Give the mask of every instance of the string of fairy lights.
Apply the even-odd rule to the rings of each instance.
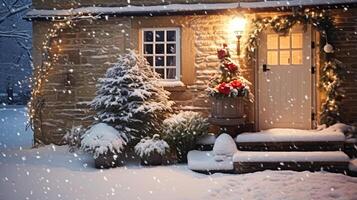
[[[320,72],[320,87],[326,96],[322,105],[320,119],[320,124],[331,125],[342,120],[340,115],[341,105],[341,101],[345,96],[341,86],[345,78],[346,68],[343,64],[334,57],[334,53],[333,46],[328,41],[333,34],[335,29],[333,20],[328,11],[312,11],[308,9],[307,10],[298,12],[297,11],[292,14],[271,17],[257,18],[252,21],[252,28],[248,35],[248,39],[245,48],[245,56],[248,65],[251,65],[256,62],[256,55],[255,55],[259,40],[259,35],[263,30],[270,28],[276,32],[276,33],[287,34],[294,25],[299,24],[304,25],[305,29],[310,24],[318,31],[319,31],[325,44],[322,51],[324,58],[324,62]]]

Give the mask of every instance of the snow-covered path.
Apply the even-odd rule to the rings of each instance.
[[[68,152],[66,147],[62,147],[51,145],[36,149],[28,149],[32,139],[23,133],[24,121],[12,119],[21,116],[21,109],[17,109],[19,115],[9,112],[0,112],[0,139],[1,143],[0,168],[0,200],[37,199],[43,200],[48,199],[52,200],[59,199],[83,199],[88,200],[101,199],[123,199],[127,200],[136,199],[154,200],[165,199],[189,200],[202,199],[213,200],[220,199],[277,200],[328,199],[357,200],[357,179],[339,174],[283,171],[267,171],[241,175],[220,174],[208,175],[199,174],[188,170],[186,165],[161,166],[157,167],[142,167],[135,165],[106,170],[97,170],[92,168],[93,162],[89,156],[79,153],[74,154]],[[15,145],[22,145],[22,149]],[[20,136],[16,135],[19,130]],[[27,143],[24,138],[29,139]]]

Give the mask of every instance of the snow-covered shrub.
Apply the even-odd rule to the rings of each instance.
[[[135,152],[142,158],[146,156],[150,156],[151,154],[156,153],[160,154],[162,157],[169,149],[169,145],[163,140],[159,138],[161,137],[157,134],[155,134],[152,138],[148,137],[141,139],[141,140],[135,147]]]
[[[189,111],[183,111],[179,113],[171,116],[171,117],[164,120],[163,125],[164,138],[169,142],[171,149],[175,150],[177,154],[178,160],[181,162],[185,162],[187,159],[187,155],[188,151],[193,150],[199,137],[207,133],[209,126],[208,122],[206,118],[202,117],[200,113]]]
[[[97,116],[101,122],[107,123],[114,127],[118,130],[127,134],[130,140],[143,138],[159,132],[161,123],[165,118],[167,113],[172,111],[171,107],[174,103],[169,100],[169,92],[165,91],[159,83],[159,75],[153,71],[145,59],[136,55],[132,50],[127,54],[120,56],[116,64],[112,67],[108,69],[104,78],[99,79],[97,95],[91,103],[92,108],[97,111]]]
[[[88,152],[93,153],[95,159],[96,158],[101,154],[105,154],[109,152],[116,154],[121,153],[123,149],[127,142],[127,139],[125,135],[114,128],[104,123],[98,123],[85,132],[85,133],[82,137],[81,145],[81,149]]]
[[[82,136],[85,132],[85,129],[81,126],[72,126],[72,128],[66,132],[66,133],[63,138],[63,140],[69,147],[69,151],[72,152],[73,152],[79,149],[81,145],[81,140]]]

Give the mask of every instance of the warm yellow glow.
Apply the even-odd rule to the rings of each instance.
[[[241,16],[237,17],[236,17],[232,19],[230,23],[230,27],[234,32],[237,36],[242,36],[242,33],[243,35],[245,29],[246,23],[247,22],[245,18]]]

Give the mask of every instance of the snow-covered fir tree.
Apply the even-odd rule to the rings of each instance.
[[[169,100],[169,93],[159,84],[159,74],[155,73],[144,58],[140,57],[133,51],[129,51],[128,53],[119,57],[117,63],[112,67],[108,69],[104,78],[99,79],[97,95],[90,104],[97,112],[97,116],[101,122],[107,123],[119,130],[127,134],[128,138],[138,140],[147,136],[151,136],[160,130],[160,125],[166,114],[172,111],[171,107],[174,103]]]

